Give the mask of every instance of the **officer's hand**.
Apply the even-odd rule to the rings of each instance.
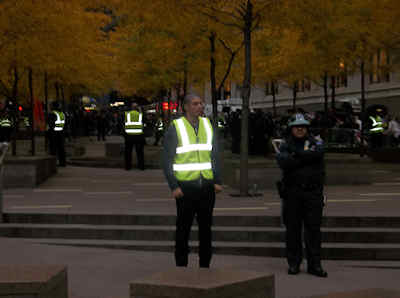
[[[218,184],[214,184],[215,193],[219,193],[222,192],[223,188],[222,186]]]
[[[177,199],[183,197],[184,195],[180,187],[177,188],[172,191],[172,194],[175,199]]]

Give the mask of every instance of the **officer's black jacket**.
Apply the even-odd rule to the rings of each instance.
[[[308,136],[302,139],[298,139],[290,136],[281,145],[279,149],[281,151],[276,156],[278,164],[283,171],[283,178],[284,184],[288,186],[293,185],[323,185],[325,176],[324,151],[323,145],[321,140],[318,140],[311,136]],[[304,145],[307,140],[310,143],[307,150],[304,149]]]

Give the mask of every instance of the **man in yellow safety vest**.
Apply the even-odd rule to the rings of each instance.
[[[125,112],[124,123],[125,150],[125,169],[129,171],[132,167],[132,154],[133,146],[135,146],[137,159],[137,165],[140,170],[144,170],[144,146],[145,142],[144,135],[144,130],[143,113],[139,112],[139,109],[137,103],[131,103],[131,110]]]
[[[48,116],[48,131],[49,143],[50,155],[58,156],[59,166],[64,167],[66,166],[65,137],[65,132],[64,130],[66,117],[64,113],[60,110],[59,103],[56,101],[51,104],[52,112]]]
[[[207,268],[211,265],[212,250],[211,231],[213,211],[215,200],[215,194],[222,191],[216,138],[210,120],[202,116],[204,109],[204,102],[198,95],[190,94],[184,98],[184,105],[185,115],[172,121],[172,125],[168,129],[164,138],[163,162],[162,167],[173,196],[176,201],[177,213],[175,248],[175,261],[177,266],[187,266],[189,250],[188,242],[193,220],[196,215],[199,229],[199,266]]]

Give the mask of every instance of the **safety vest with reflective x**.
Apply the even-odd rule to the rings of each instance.
[[[143,117],[142,113],[137,112],[139,111],[131,110],[133,111],[125,112],[125,132],[129,135],[139,135],[143,134],[143,123],[142,119]]]
[[[378,116],[375,118],[371,116],[369,117],[372,122],[372,128],[370,129],[370,133],[382,133],[384,130],[383,123],[381,117]]]
[[[53,112],[56,116],[57,117],[55,123],[54,131],[63,131],[65,124],[65,114],[63,112],[53,111]]]
[[[178,181],[189,181],[196,180],[202,177],[209,180],[213,179],[213,175],[211,158],[213,130],[210,120],[204,117],[199,117],[199,125],[197,135],[194,128],[185,117],[182,117],[173,121],[178,137],[178,145],[176,149],[176,153],[173,166],[174,174]]]
[[[0,127],[7,128],[8,128],[12,126],[12,124],[11,120],[10,120],[7,118],[4,118],[0,119]]]

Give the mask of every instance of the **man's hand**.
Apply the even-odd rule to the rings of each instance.
[[[183,197],[184,195],[180,187],[177,188],[172,191],[172,194],[175,199],[177,199]]]
[[[222,192],[223,188],[222,186],[218,184],[214,184],[215,193],[219,193]]]

